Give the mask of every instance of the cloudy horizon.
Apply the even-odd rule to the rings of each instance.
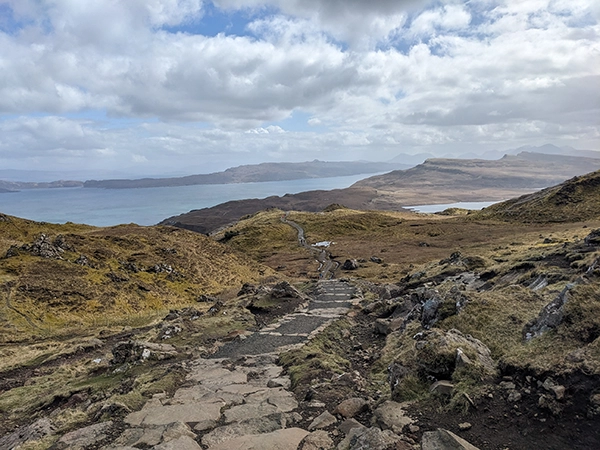
[[[205,173],[243,164],[314,160],[390,160],[400,153],[427,153],[458,156],[546,143],[600,151],[600,5],[592,0],[474,0],[470,1],[318,0],[96,0],[90,3],[71,0],[0,0],[0,165],[2,169],[123,173],[129,175]]]

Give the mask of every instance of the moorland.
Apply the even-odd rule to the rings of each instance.
[[[508,449],[534,448],[585,449],[600,447],[600,170],[551,185],[543,170],[531,185],[519,184],[509,157],[505,176],[521,195],[478,212],[454,209],[435,215],[351,205],[327,196],[315,211],[273,207],[257,209],[207,236],[172,226],[141,227],[130,225],[106,228],[41,223],[0,215],[0,273],[2,334],[0,340],[0,447],[27,449],[64,448],[173,448],[173,442],[186,442],[189,448],[249,448],[249,435],[270,442],[286,430],[300,433],[299,448],[313,448],[310,439],[323,439],[323,448],[425,448],[440,427],[465,440],[459,448]],[[261,333],[275,335],[273,327],[300,311],[309,322],[311,304],[326,303],[319,291],[336,282],[353,298],[345,311],[335,313],[301,345],[277,350],[274,361],[287,382],[274,378],[260,388],[251,383],[263,377],[263,364],[240,354],[217,360],[220,368],[198,375],[198,361],[210,361]],[[229,380],[244,368],[243,378],[231,384],[242,398],[220,392],[217,420],[207,424],[194,419],[156,424],[135,421],[141,411],[169,411],[173,416],[186,405],[182,392],[215,402],[202,380],[215,370]],[[447,161],[437,160],[407,171],[417,177],[434,165],[445,190],[478,179],[471,190],[489,189],[490,173],[477,177],[477,162],[450,172]],[[247,405],[258,417],[229,419],[235,409]],[[385,177],[361,183],[377,191],[393,183]],[[324,281],[323,263],[330,260],[335,281]],[[414,184],[389,188],[389,192],[417,189]],[[255,407],[252,402],[263,394],[269,398]],[[272,400],[270,389],[278,389],[279,400]],[[515,164],[526,166],[527,154]]]

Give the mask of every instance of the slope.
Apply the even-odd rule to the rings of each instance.
[[[596,171],[586,175],[573,178],[559,185],[551,187],[535,193],[527,195],[491,206],[474,215],[473,218],[491,218],[495,219],[525,222],[576,222],[600,218],[600,171]]]
[[[31,338],[74,333],[80,330],[85,333],[104,327],[147,323],[155,315],[173,307],[194,304],[200,296],[214,294],[247,282],[257,281],[270,273],[269,269],[230,249],[201,235],[171,227],[141,227],[134,225],[124,225],[108,228],[97,228],[69,223],[62,225],[39,223],[0,214],[0,287],[2,319],[0,342],[15,341]]]

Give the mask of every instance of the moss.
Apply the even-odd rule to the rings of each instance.
[[[343,356],[345,352],[341,344],[344,340],[342,331],[351,328],[351,324],[346,318],[333,323],[321,333],[300,349],[288,351],[280,355],[279,360],[287,370],[292,382],[292,390],[300,384],[306,384],[321,378],[330,378],[332,374],[346,372],[351,366],[350,362]]]

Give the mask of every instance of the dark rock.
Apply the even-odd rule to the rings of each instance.
[[[596,229],[592,231],[584,238],[584,242],[586,246],[600,246],[600,229]]]
[[[274,298],[303,298],[303,295],[295,288],[288,282],[284,281],[275,285],[271,290],[271,296]]]
[[[111,364],[118,365],[126,363],[135,363],[142,362],[148,359],[157,360],[161,360],[170,358],[176,355],[176,351],[173,346],[166,344],[158,344],[145,342],[129,341],[117,343],[112,349],[113,359],[111,360]]]
[[[65,237],[61,234],[58,234],[52,243],[55,248],[60,249],[63,251],[67,251],[74,252],[75,248],[67,242]]]
[[[159,263],[147,269],[147,272],[152,273],[165,273],[170,274],[174,272],[174,270],[172,266],[167,264],[161,263]]]
[[[349,271],[358,269],[359,267],[358,263],[356,260],[352,260],[348,259],[342,264],[341,269],[344,270]]]
[[[126,277],[113,272],[109,272],[107,275],[108,278],[112,281],[116,283],[125,282],[130,280]]]
[[[218,301],[219,300],[215,297],[206,295],[200,295],[196,300],[197,302],[204,303],[214,303]]]
[[[258,287],[254,285],[248,283],[244,283],[240,290],[237,294],[238,298],[240,296],[259,293],[258,292]]]
[[[211,306],[207,312],[207,314],[211,315],[215,315],[221,310],[224,305],[224,303],[220,301],[218,301],[213,305]]]
[[[449,258],[443,259],[439,261],[439,265],[450,264],[459,264],[461,261],[461,253],[457,251],[452,253]]]
[[[387,335],[400,329],[401,329],[404,324],[404,318],[396,318],[394,319],[377,319],[374,324],[374,331],[378,334]]]
[[[129,272],[136,273],[140,272],[140,268],[133,262],[125,261],[120,263],[122,269]]]
[[[376,264],[380,264],[384,261],[380,258],[375,256],[372,256],[370,259],[370,261],[376,263]]]
[[[339,444],[338,449],[343,450],[386,450],[393,448],[402,443],[402,441],[400,437],[389,430],[383,431],[375,426],[370,428],[352,428],[349,433],[343,441]]]
[[[530,322],[524,327],[523,334],[524,339],[528,340],[541,335],[550,329],[554,329],[560,325],[564,318],[564,306],[568,300],[568,294],[574,285],[569,283],[561,292],[558,296],[543,308],[538,317]]]
[[[159,339],[164,340],[169,339],[178,334],[181,333],[182,329],[179,325],[171,324],[161,327],[161,330],[159,334]]]
[[[14,245],[9,248],[6,254],[6,258],[17,256],[22,252],[30,254],[34,256],[39,256],[48,259],[62,259],[62,254],[66,251],[62,247],[54,245],[49,239],[47,235],[42,233],[32,244],[26,244],[20,247]],[[59,243],[66,245],[63,240],[59,240]]]

